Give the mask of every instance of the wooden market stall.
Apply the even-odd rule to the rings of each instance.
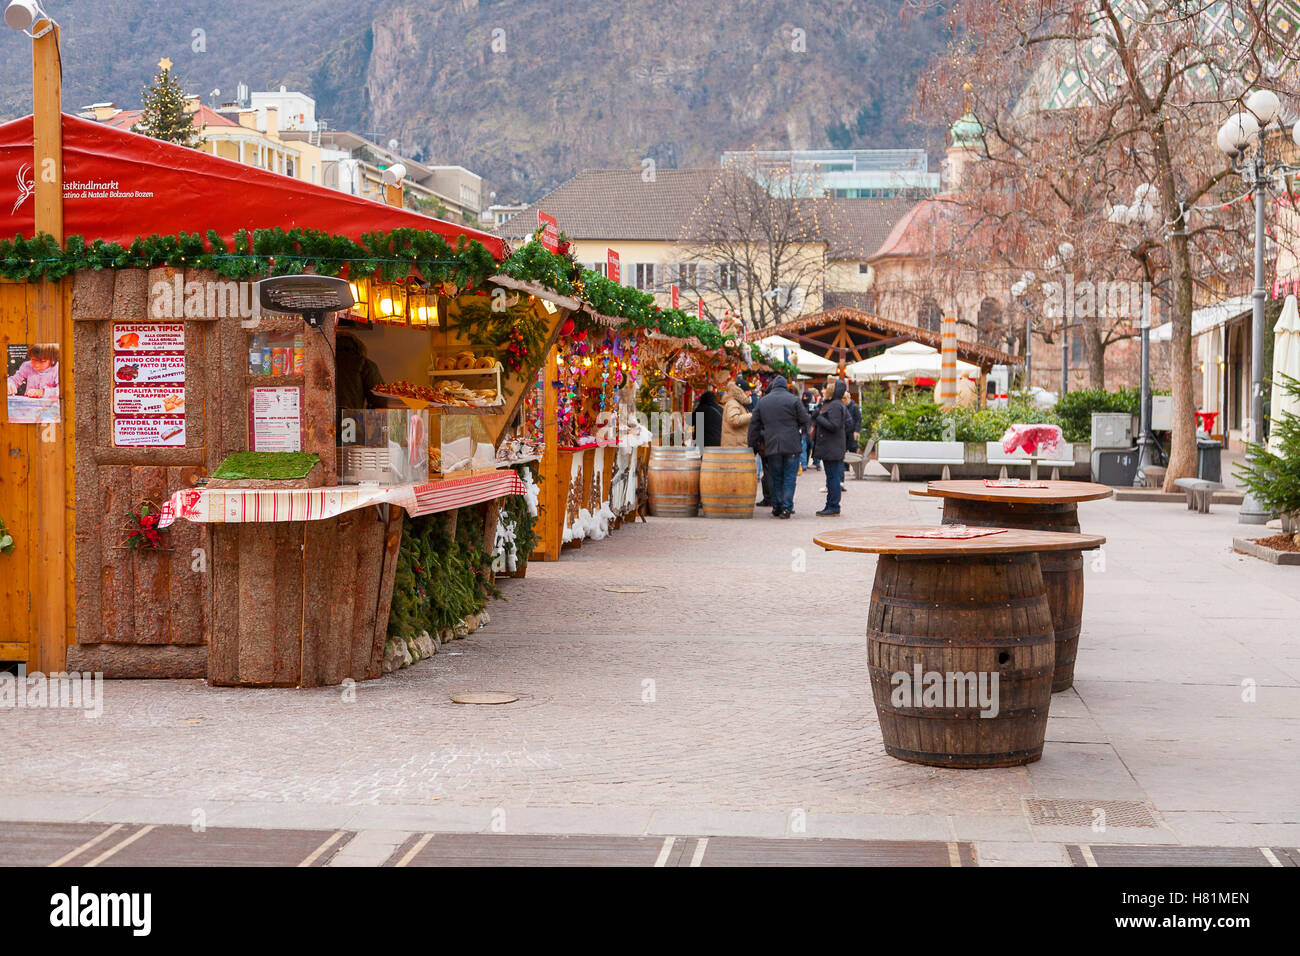
[[[17,396],[1,421],[0,516],[16,544],[0,576],[0,659],[25,663],[30,670],[100,669],[110,676],[197,676],[206,672],[212,635],[274,632],[269,650],[226,641],[232,659],[216,661],[236,683],[323,683],[374,675],[388,617],[386,605],[401,528],[400,508],[344,508],[331,518],[259,525],[230,519],[230,509],[257,506],[289,492],[322,498],[338,481],[334,324],[312,329],[297,315],[257,314],[252,282],[268,273],[353,270],[370,297],[385,277],[444,320],[401,331],[420,343],[400,350],[431,365],[456,351],[511,352],[502,330],[526,312],[538,361],[567,313],[509,277],[468,288],[451,281],[472,265],[488,274],[507,251],[496,237],[63,115],[60,178],[88,188],[65,193],[58,213],[72,239],[63,248],[28,202],[15,212],[0,297],[0,330],[12,364],[55,350],[59,387]],[[307,474],[266,485],[211,477],[232,452],[316,455]],[[498,445],[535,369],[527,364],[492,372],[497,402],[478,412],[478,434]],[[16,178],[32,167],[33,120],[0,125],[0,174]],[[484,476],[447,479],[454,491],[433,504],[441,508],[495,500],[518,485]],[[158,534],[158,512],[184,491],[190,519],[209,512],[215,524],[180,519],[167,529],[165,548],[134,547]],[[508,321],[461,323],[495,292],[508,304]],[[258,337],[275,360],[255,369],[252,357]],[[472,243],[474,251],[454,260],[448,240]],[[417,263],[453,262],[436,276],[422,274]]]

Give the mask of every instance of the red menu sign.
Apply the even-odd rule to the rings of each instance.
[[[127,447],[184,447],[186,440],[185,397],[185,347],[183,323],[115,323],[112,330],[113,416],[113,445]]]
[[[559,234],[557,222],[555,218],[538,209],[538,226],[542,229],[541,240],[543,247],[551,253],[558,253],[559,245]]]
[[[675,284],[670,286],[670,307],[673,309],[679,309],[679,287]]]
[[[616,283],[621,283],[621,269],[619,256],[617,252],[611,249],[607,249],[607,278]]]

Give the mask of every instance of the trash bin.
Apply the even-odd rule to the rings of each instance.
[[[1221,460],[1222,442],[1203,438],[1198,440],[1198,463],[1197,478],[1217,483],[1222,483]]]

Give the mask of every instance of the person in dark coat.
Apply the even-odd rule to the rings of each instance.
[[[840,502],[845,464],[846,438],[852,423],[852,417],[842,400],[846,392],[846,384],[839,380],[827,384],[824,403],[820,406],[815,422],[815,435],[813,455],[824,463],[827,497],[825,506],[817,516],[838,516],[840,512]]]
[[[859,435],[861,430],[862,416],[860,405],[846,392],[843,401],[852,418],[851,426],[846,436],[846,451],[856,453],[859,449],[860,444]]]
[[[772,513],[774,517],[788,518],[793,511],[793,502],[801,449],[801,433],[808,425],[810,418],[799,397],[791,392],[784,377],[779,375],[773,381],[766,395],[756,403],[750,424],[748,436],[750,446],[756,449],[762,445],[765,471],[771,474]]]
[[[703,443],[704,447],[718,447],[722,444],[723,409],[717,398],[716,394],[712,391],[706,391],[700,395],[694,410],[697,428],[702,427]]]

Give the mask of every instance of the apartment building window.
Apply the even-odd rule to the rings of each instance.
[[[700,263],[690,262],[680,262],[670,268],[669,283],[676,284],[683,289],[698,290],[707,284],[707,267],[702,267]]]
[[[718,268],[718,288],[723,291],[735,291],[739,289],[740,283],[739,265],[736,263],[723,263]]]
[[[592,262],[582,263],[582,268],[599,273],[602,276],[607,277],[607,262],[602,261]]]
[[[663,288],[664,268],[662,264],[654,263],[637,263],[635,270],[635,288],[644,291],[658,291]]]

